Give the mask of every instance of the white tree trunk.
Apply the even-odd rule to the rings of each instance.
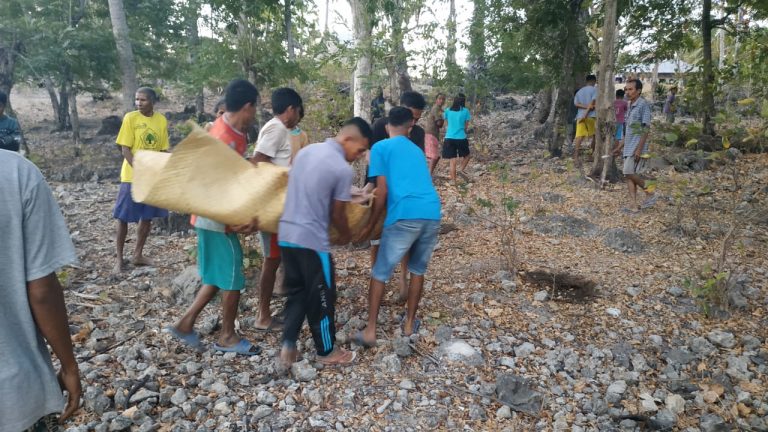
[[[658,79],[659,61],[660,60],[656,59],[652,71],[650,91],[648,98],[652,102],[656,100],[656,95],[658,84]]]
[[[122,0],[108,0],[110,14],[113,32],[116,44],[120,66],[122,73],[122,80],[123,108],[125,112],[134,110],[134,102],[135,92],[138,86],[137,82],[135,61],[134,59],[125,12]]]
[[[354,115],[367,120],[371,119],[371,110],[370,105],[371,101],[370,78],[372,69],[371,52],[370,48],[372,32],[372,20],[367,10],[366,3],[369,0],[349,0],[353,15],[353,22],[355,38],[355,46],[358,56],[353,76],[353,87]]]
[[[456,32],[456,13],[455,0],[449,0],[449,15],[446,29],[448,33],[448,37],[446,55],[446,65],[451,66],[456,66],[456,47],[457,43]]]

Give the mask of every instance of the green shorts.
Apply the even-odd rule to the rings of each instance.
[[[203,285],[212,285],[223,290],[242,290],[246,284],[243,271],[243,252],[237,234],[214,231],[199,228],[195,228],[198,238],[198,267]]]

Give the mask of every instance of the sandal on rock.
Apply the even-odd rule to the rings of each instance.
[[[173,326],[166,326],[163,331],[170,334],[173,338],[185,345],[195,349],[200,349],[202,345],[199,334],[195,332],[185,334],[181,332]]]
[[[320,363],[326,366],[344,366],[351,365],[354,361],[356,357],[357,353],[352,351],[343,350],[343,349],[336,348],[326,356],[317,356],[316,358],[318,363]],[[336,359],[329,359],[333,354],[341,352]]]
[[[247,340],[243,338],[236,344],[230,347],[221,346],[217,343],[213,345],[213,349],[217,351],[226,353],[233,352],[240,355],[251,356],[260,354],[262,350],[260,347]]]

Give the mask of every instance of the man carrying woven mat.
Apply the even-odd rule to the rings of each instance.
[[[337,244],[349,243],[351,235],[345,207],[352,199],[350,191],[355,173],[349,164],[364,154],[371,137],[371,128],[365,120],[357,117],[346,122],[336,137],[307,147],[297,154],[290,172],[285,207],[279,225],[281,255],[285,269],[284,287],[287,297],[280,364],[288,368],[298,358],[297,341],[305,317],[309,324],[317,352],[317,361],[327,365],[345,365],[354,362],[355,353],[335,346],[335,309],[336,293],[333,263],[330,252],[329,225],[333,224],[338,233]]]
[[[194,331],[194,324],[205,306],[221,291],[222,295],[222,326],[217,342],[212,347],[221,352],[234,352],[238,354],[250,356],[260,354],[261,348],[248,340],[239,336],[235,329],[235,323],[241,291],[245,285],[243,270],[243,255],[240,243],[236,233],[252,233],[259,227],[255,222],[248,225],[232,227],[200,216],[193,217],[193,222],[198,238],[198,266],[203,286],[198,292],[193,303],[180,320],[173,326],[166,328],[176,339],[189,346],[197,349],[201,348],[200,336]],[[243,157],[248,149],[245,133],[253,123],[258,93],[256,87],[246,80],[234,80],[227,86],[225,99],[227,112],[215,121],[209,133],[226,144]]]

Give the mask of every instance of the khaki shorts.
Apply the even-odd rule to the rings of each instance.
[[[588,117],[584,119],[577,120],[576,127],[576,137],[590,137],[595,135],[595,118]]]
[[[637,162],[635,161],[634,156],[623,157],[623,169],[622,171],[624,175],[628,175],[641,174],[646,171],[647,159],[642,158]]]

